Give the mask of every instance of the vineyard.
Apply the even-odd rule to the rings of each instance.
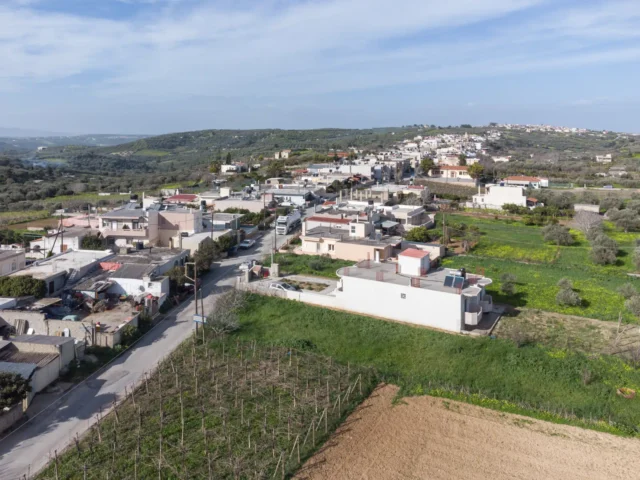
[[[330,358],[279,346],[262,346],[256,342],[242,343],[232,339],[219,338],[201,329],[201,333],[186,342],[161,363],[153,374],[147,375],[138,387],[127,391],[126,398],[107,415],[98,415],[96,422],[83,438],[76,438],[66,453],[51,452],[51,462],[38,478],[50,480],[75,479],[107,479],[282,478],[292,475],[342,421],[373,389],[376,377],[372,371],[336,363]]]

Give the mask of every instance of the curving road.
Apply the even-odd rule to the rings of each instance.
[[[106,367],[62,395],[51,404],[33,416],[19,428],[0,440],[0,479],[9,480],[29,478],[43,468],[56,449],[59,453],[71,443],[76,434],[83,435],[95,421],[98,413],[111,407],[114,401],[124,396],[125,387],[131,387],[144,377],[145,372],[149,372],[167,355],[189,336],[194,327],[192,321],[196,303],[192,300],[180,305],[173,310],[133,347]],[[259,258],[270,252],[273,247],[273,230],[267,236],[260,238],[251,250],[241,252],[238,257],[227,259],[215,265],[202,287],[205,313],[214,306],[217,295],[235,284],[239,264],[251,258]],[[276,237],[278,245],[282,244],[292,235]]]

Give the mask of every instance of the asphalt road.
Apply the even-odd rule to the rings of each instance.
[[[182,304],[172,311],[133,347],[106,367],[65,393],[19,428],[0,440],[0,479],[6,480],[29,478],[43,468],[56,451],[61,452],[72,442],[76,434],[82,436],[95,421],[98,413],[111,407],[114,401],[124,396],[125,387],[129,388],[144,378],[144,374],[153,370],[158,363],[190,335],[194,328],[192,319],[195,312],[194,300]],[[239,272],[238,265],[251,258],[260,258],[273,249],[273,229],[257,241],[252,249],[240,252],[238,256],[223,261],[215,265],[203,285],[205,313],[214,307],[217,295],[234,285]],[[278,246],[282,245],[291,235],[277,237]]]

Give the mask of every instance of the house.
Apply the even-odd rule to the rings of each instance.
[[[69,337],[40,335],[20,335],[6,340],[0,340],[0,372],[15,373],[30,381],[31,391],[23,404],[25,410],[35,395],[57,380],[61,371],[65,370],[71,361],[76,358],[74,339]]]
[[[612,163],[612,154],[608,154],[604,155],[596,155],[595,159],[597,163]]]
[[[427,213],[424,208],[420,206],[404,205],[395,205],[391,206],[381,206],[379,209],[384,217],[388,220],[399,224],[402,230],[407,231],[420,226],[431,228],[434,226],[435,217]]]
[[[625,167],[611,167],[608,172],[610,176],[619,177],[619,178],[624,177],[628,175],[628,172]]]
[[[54,254],[62,253],[70,249],[78,250],[82,248],[82,241],[86,236],[99,234],[99,230],[93,230],[88,227],[79,226],[75,227],[64,227],[51,231],[44,236],[29,243],[30,251],[35,254],[44,258],[51,252]]]
[[[264,196],[267,203],[274,201],[278,203],[296,206],[306,206],[316,198],[314,190],[303,188],[284,188],[280,189],[271,189],[267,190]]]
[[[199,203],[199,196],[195,194],[179,194],[168,197],[164,201],[164,203],[173,204],[195,204]]]
[[[460,332],[471,329],[480,323],[484,315],[493,310],[492,297],[486,293],[486,287],[492,283],[491,279],[468,273],[464,269],[452,270],[441,268],[432,268],[429,253],[418,249],[410,248],[399,254],[397,262],[373,262],[365,259],[353,266],[339,269],[337,273],[340,278],[336,289],[327,295],[308,292],[282,292],[287,298],[321,306],[408,323],[430,327],[452,332]]]
[[[332,173],[338,170],[335,164],[331,163],[324,163],[322,164],[313,164],[308,166],[307,169],[309,174],[312,175],[327,174]]]
[[[472,202],[467,203],[467,207],[472,208],[494,209],[501,210],[505,204],[511,204],[523,207],[527,207],[527,199],[525,187],[517,185],[508,185],[500,184],[498,185],[486,185],[485,189],[485,193],[480,193],[480,186],[478,189],[478,193],[472,197]]]
[[[504,184],[509,185],[522,186],[526,188],[533,188],[537,189],[541,188],[545,188],[549,186],[549,182],[548,179],[536,177],[528,176],[508,176],[503,181]]]
[[[41,260],[37,261],[23,269],[12,273],[11,276],[29,276],[35,279],[44,280],[48,296],[54,296],[60,294],[65,287],[69,287],[81,280],[84,276],[100,267],[100,263],[115,256],[110,250],[99,251],[91,250],[69,250],[60,254]]]
[[[45,146],[38,146],[37,149],[38,152],[46,151],[49,148]]]
[[[436,178],[441,178],[454,180],[459,181],[473,181],[473,178],[469,175],[467,166],[449,166],[446,165],[442,166],[437,166],[433,168],[429,171],[429,176]]]
[[[10,249],[2,249],[0,252],[0,276],[5,276],[24,268],[26,262],[24,250]]]
[[[291,149],[287,149],[285,150],[278,151],[274,153],[274,159],[278,160],[279,159],[288,159],[291,153]]]
[[[229,229],[234,230],[238,230],[240,227],[240,220],[243,218],[244,214],[224,213],[213,213],[211,222],[214,231],[225,230]]]
[[[492,156],[492,159],[494,163],[506,163],[510,162],[511,158],[511,156]]]

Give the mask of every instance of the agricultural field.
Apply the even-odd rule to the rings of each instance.
[[[353,266],[355,262],[335,259],[331,259],[330,257],[322,256],[286,254],[279,253],[274,256],[274,261],[280,265],[280,275],[310,275],[334,279],[338,278],[336,271],[344,267]],[[269,266],[271,261],[269,255],[265,259],[265,265]]]
[[[616,264],[607,266],[594,265],[590,258],[588,242],[580,232],[572,231],[575,241],[572,246],[556,246],[544,242],[541,227],[528,226],[516,221],[495,220],[458,215],[447,215],[447,223],[454,225],[464,224],[477,227],[480,232],[477,243],[467,255],[454,256],[444,260],[443,266],[454,268],[466,267],[470,272],[483,273],[495,281],[488,289],[496,302],[509,304],[518,307],[525,307],[616,322],[621,312],[625,321],[634,322],[638,320],[624,308],[624,298],[616,290],[625,283],[631,283],[640,289],[640,281],[626,275],[635,270],[632,260],[632,253],[637,235],[618,231],[610,225],[605,226],[606,234],[618,241],[620,250]],[[581,306],[561,306],[556,304],[555,298],[559,290],[556,283],[562,278],[570,278],[583,301]],[[515,274],[517,278],[515,295],[506,296],[500,292],[500,276],[505,273]]]
[[[385,382],[398,385],[402,395],[429,395],[467,402],[505,412],[521,414],[558,423],[568,423],[618,434],[640,436],[640,402],[628,400],[617,395],[617,388],[626,387],[640,390],[640,371],[615,356],[591,356],[568,350],[535,345],[520,346],[509,340],[460,336],[318,307],[273,297],[251,296],[248,305],[240,314],[241,328],[237,336],[246,341],[256,340],[267,345],[272,344],[291,345],[334,358],[342,363],[374,368]]]
[[[375,385],[376,377],[373,371],[347,364],[341,365],[330,358],[285,347],[218,338],[205,334],[205,342],[198,336],[184,343],[160,364],[156,372],[146,378],[137,389],[128,391],[125,401],[99,419],[90,431],[63,454],[54,454],[51,463],[37,478],[42,479],[104,479],[106,475],[114,479],[137,478],[198,478],[219,479],[284,478],[293,474],[355,407],[368,395]]]
[[[16,211],[0,212],[0,225],[8,225],[17,224],[30,221],[44,219],[50,217],[49,211],[45,210],[32,210],[30,211]]]
[[[386,385],[378,389],[355,411],[316,455],[309,459],[295,477],[300,480],[321,480],[330,479],[353,480],[368,479],[385,480],[425,478],[432,480],[447,480],[457,478],[480,480],[510,480],[516,478],[523,480],[554,479],[572,480],[595,479],[609,479],[626,480],[636,475],[640,444],[636,439],[621,438],[564,425],[556,425],[516,415],[505,414],[454,401],[424,396],[405,398],[398,402],[394,401],[398,392],[394,386]],[[465,452],[459,455],[451,452]]]
[[[170,155],[170,153],[165,151],[159,150],[148,149],[144,149],[135,152],[135,155],[141,156],[156,157],[162,157]]]

